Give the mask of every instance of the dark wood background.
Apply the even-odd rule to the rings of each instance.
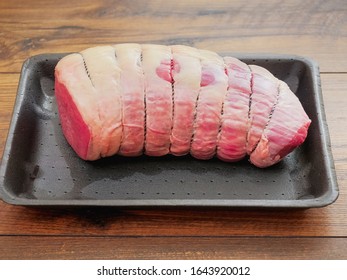
[[[324,99],[340,193],[339,199],[332,205],[321,209],[293,210],[163,209],[67,208],[28,208],[9,205],[0,201],[0,259],[9,259],[215,259],[346,259],[347,254],[347,133],[345,128],[347,120],[347,4],[345,0],[317,1],[289,0],[250,1],[236,0],[130,1],[110,0],[98,1],[14,0],[10,1],[0,0],[0,156],[2,155],[10,121],[22,63],[28,57],[36,54],[78,51],[94,45],[127,42],[174,44],[185,44],[221,52],[258,52],[304,55],[314,59],[320,66]]]

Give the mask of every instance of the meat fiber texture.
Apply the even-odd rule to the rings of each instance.
[[[298,99],[285,83],[276,78],[264,68],[254,65],[248,65],[233,57],[222,57],[213,52],[180,45],[169,46],[145,44],[119,44],[111,46],[99,46],[68,55],[59,61],[55,69],[55,90],[62,130],[68,142],[79,156],[85,160],[95,160],[117,154],[125,156],[138,156],[144,154],[151,156],[162,156],[168,154],[179,156],[190,154],[197,159],[207,160],[216,156],[224,161],[233,162],[249,157],[250,162],[259,167],[267,167],[276,163],[304,142],[311,122]]]

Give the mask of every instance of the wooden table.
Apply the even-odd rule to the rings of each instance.
[[[10,120],[22,63],[28,57],[36,54],[78,51],[93,45],[127,42],[174,43],[185,44],[221,52],[258,52],[296,54],[311,57],[320,64],[324,100],[340,192],[337,202],[325,208],[293,211],[283,210],[170,209],[63,208],[29,208],[13,206],[0,201],[0,259],[149,259],[328,259],[347,258],[347,133],[345,127],[347,120],[347,5],[345,0],[319,1],[292,0],[288,1],[271,0],[267,1],[220,0],[144,1],[91,0],[85,1],[1,0],[0,5],[0,155],[2,155]]]

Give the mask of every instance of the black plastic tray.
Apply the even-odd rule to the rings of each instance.
[[[231,207],[271,207],[304,208],[325,206],[337,200],[338,190],[330,146],[330,142],[321,93],[318,65],[308,59],[296,56],[276,55],[250,55],[232,54],[247,63],[260,65],[268,69],[279,78],[286,81],[299,98],[312,121],[305,143],[289,155],[280,163],[266,169],[260,169],[251,165],[247,160],[235,163],[226,163],[216,159],[205,161],[196,160],[188,156],[181,157],[167,156],[158,158],[146,156],[131,158],[117,156],[93,162],[87,162],[79,159],[67,143],[62,134],[54,96],[54,67],[63,54],[42,54],[28,59],[23,65],[16,102],[0,169],[0,193],[3,200],[11,204],[26,205],[79,205],[102,206],[208,206]]]

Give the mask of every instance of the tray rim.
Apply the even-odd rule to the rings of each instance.
[[[321,113],[318,117],[318,124],[319,128],[322,132],[321,137],[323,152],[326,156],[324,160],[328,174],[329,182],[328,191],[322,196],[318,198],[314,198],[295,200],[281,200],[263,199],[259,200],[251,199],[183,199],[179,200],[161,199],[108,199],[104,200],[92,199],[72,199],[68,200],[60,199],[31,199],[14,196],[9,193],[5,190],[4,181],[5,172],[10,155],[11,146],[14,132],[18,118],[16,118],[16,112],[20,107],[23,101],[25,93],[24,85],[27,78],[27,72],[31,64],[54,57],[58,58],[70,53],[45,53],[32,56],[24,61],[21,69],[13,111],[0,165],[0,199],[9,204],[25,206],[93,206],[143,207],[206,207],[248,208],[316,208],[328,206],[336,201],[339,195],[339,190],[331,147],[330,136],[323,102],[322,91],[320,86],[321,82],[318,63],[311,58],[302,56],[285,54],[255,53],[233,53],[221,53],[221,55],[233,56],[241,59],[262,60],[266,59],[273,60],[285,60],[300,61],[310,68],[310,75],[318,81],[313,84],[313,91],[316,98],[316,106],[320,108]]]

